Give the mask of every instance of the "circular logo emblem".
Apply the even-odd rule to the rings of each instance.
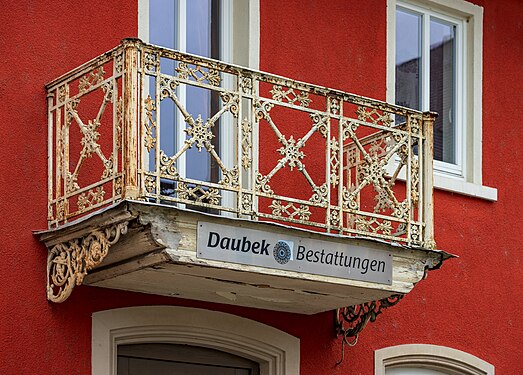
[[[279,240],[276,244],[275,244],[273,252],[274,257],[277,262],[281,264],[285,264],[290,260],[291,256],[291,250],[288,244],[284,241]]]

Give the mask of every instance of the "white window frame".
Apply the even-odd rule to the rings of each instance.
[[[461,110],[456,110],[456,121],[458,125],[456,129],[456,165],[435,160],[434,167],[434,187],[440,189],[477,197],[493,201],[497,201],[497,189],[482,185],[482,48],[483,26],[483,8],[463,0],[387,0],[387,101],[395,103],[395,46],[396,12],[397,6],[428,14],[457,25],[457,52],[456,73],[457,78],[456,89],[457,104]],[[430,86],[423,84],[423,90],[428,90]],[[423,53],[429,53],[428,49]]]
[[[408,344],[384,348],[375,351],[375,375],[385,375],[386,368],[418,368],[429,369],[443,372],[450,375],[495,375],[495,369],[493,365],[471,354],[455,349],[443,346],[424,344]]]
[[[275,328],[252,320],[226,313],[194,308],[174,306],[140,306],[102,311],[93,313],[92,320],[92,375],[116,375],[117,353],[117,346],[127,344],[160,343],[186,344],[219,350],[247,358],[260,364],[260,375],[300,375],[300,340],[297,338]]]
[[[436,18],[454,26],[455,26],[455,63],[454,82],[455,88],[454,97],[454,109],[464,108],[464,104],[466,101],[466,94],[464,87],[466,80],[464,50],[463,42],[465,38],[466,29],[464,26],[465,20],[436,12],[404,2],[397,1],[396,8],[401,8],[411,13],[422,16],[422,25],[421,42],[422,46],[421,67],[421,110],[426,111],[430,111],[430,47],[430,24],[431,18]],[[456,163],[449,163],[438,160],[434,160],[434,166],[436,170],[445,175],[456,177],[463,177],[463,172],[466,168],[464,155],[466,139],[463,134],[466,121],[466,111],[460,110],[455,110],[455,117],[454,152]]]

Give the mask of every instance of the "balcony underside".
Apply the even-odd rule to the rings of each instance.
[[[299,313],[310,314],[382,299],[399,294],[407,294],[424,277],[427,270],[438,268],[450,255],[442,251],[403,247],[377,240],[342,237],[330,234],[317,233],[273,223],[251,221],[212,215],[163,205],[132,201],[124,201],[59,228],[38,233],[50,251],[48,262],[48,297],[58,302],[65,300],[75,285],[81,284],[212,302]],[[203,222],[225,227],[241,236],[247,230],[266,234],[272,238],[289,238],[317,241],[327,246],[367,249],[373,252],[392,255],[392,279],[390,284],[317,274],[286,269],[284,265],[278,269],[252,264],[242,264],[225,261],[204,259],[196,253],[202,245],[198,240],[198,224]]]

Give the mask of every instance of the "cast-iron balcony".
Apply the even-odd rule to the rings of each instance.
[[[205,58],[146,44],[136,39],[125,39],[121,45],[73,70],[48,84],[49,103],[49,227],[54,228],[125,199],[169,204],[226,216],[287,223],[293,226],[349,236],[371,237],[415,247],[434,248],[433,230],[432,129],[435,113],[417,111],[367,98]]]

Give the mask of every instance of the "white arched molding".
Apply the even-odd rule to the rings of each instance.
[[[225,313],[193,308],[170,306],[141,306],[103,311],[94,313],[92,319],[92,374],[101,375],[115,375],[117,346],[125,344],[150,343],[162,343],[185,344],[210,348],[230,353],[258,362],[260,366],[260,375],[290,375],[299,374],[300,356],[300,344],[299,339],[273,327],[248,319]]]
[[[435,345],[423,344],[409,344],[383,348],[375,351],[375,375],[385,375],[386,368],[421,368],[441,371],[450,375],[495,375],[494,366],[483,360],[475,356],[465,352],[447,347]]]

